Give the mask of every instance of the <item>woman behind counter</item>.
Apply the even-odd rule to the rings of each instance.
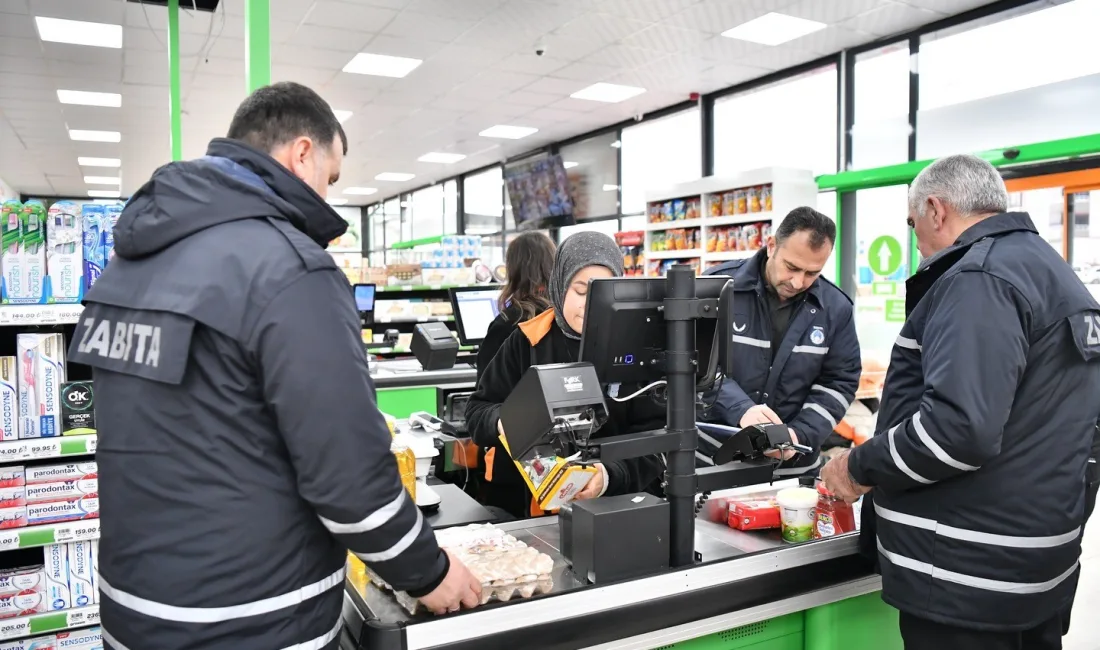
[[[569,237],[559,246],[549,284],[549,296],[553,307],[522,323],[512,332],[483,372],[466,412],[468,430],[477,444],[493,448],[486,456],[488,487],[485,504],[500,508],[519,518],[542,514],[533,506],[531,494],[518,470],[499,441],[498,435],[502,430],[498,410],[531,365],[573,362],[578,360],[589,279],[619,277],[623,272],[622,253],[610,237],[596,232],[580,232]],[[659,457],[651,457],[597,464],[599,470],[576,498],[580,499],[655,490],[664,465]],[[593,437],[600,438],[663,427],[665,408],[646,394],[622,403],[606,398],[609,420]],[[629,395],[634,387],[621,386],[618,394]]]
[[[490,324],[478,350],[476,364],[478,380],[510,334],[515,331],[519,323],[530,319],[551,307],[546,291],[554,265],[555,246],[552,240],[542,232],[528,232],[520,235],[508,245],[505,262],[507,279],[499,297],[499,313]]]

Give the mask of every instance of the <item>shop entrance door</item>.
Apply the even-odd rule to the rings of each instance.
[[[1100,297],[1100,169],[1084,170],[1011,179],[1006,181],[1010,199],[1010,209],[1025,211],[1030,214],[1040,233],[1071,265],[1094,295]]]

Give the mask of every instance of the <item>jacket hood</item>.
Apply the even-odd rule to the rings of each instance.
[[[260,218],[282,218],[323,247],[346,232],[348,225],[315,191],[267,154],[239,141],[219,138],[211,141],[206,156],[192,161],[170,163],[157,170],[152,177],[128,202],[114,229],[115,253],[122,258],[137,259],[151,255],[202,230],[232,221]]]

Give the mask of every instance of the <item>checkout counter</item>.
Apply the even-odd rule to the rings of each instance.
[[[671,561],[666,569],[645,572],[629,579],[588,582],[575,576],[563,550],[558,516],[497,524],[502,530],[553,559],[553,589],[545,594],[499,602],[445,616],[409,615],[391,594],[370,583],[365,576],[349,576],[344,596],[342,650],[491,650],[514,647],[535,650],[626,649],[695,650],[890,650],[902,648],[897,613],[880,599],[881,582],[858,552],[858,532],[797,544],[784,543],[777,531],[743,532],[712,521],[683,487],[686,479],[712,500],[735,494],[760,494],[777,491],[783,483],[766,484],[771,472],[726,491],[716,487],[726,468],[693,476],[695,363],[681,364],[667,371],[669,418],[668,428],[654,436],[645,444],[670,444],[665,481],[682,487],[668,491]],[[668,299],[638,284],[637,310],[663,310],[663,320],[682,322],[729,309],[724,297],[695,300],[694,272],[670,270]],[[694,357],[695,342],[687,329],[669,326],[668,353]],[[627,309],[624,288],[606,286],[608,313],[618,318]],[[603,453],[630,454],[636,445],[630,441],[604,442]],[[605,339],[635,330],[620,321],[606,320]],[[460,492],[441,496],[440,515],[469,497]],[[586,339],[601,320],[586,311]],[[567,381],[562,399],[573,399],[580,383]],[[592,284],[587,309],[592,312],[601,287]],[[414,377],[419,384],[437,384],[421,372]],[[380,374],[376,380],[380,395],[387,386]],[[625,370],[620,367],[602,369],[600,376]],[[613,350],[617,362],[630,355]],[[693,552],[695,561],[676,561]],[[748,464],[743,468],[750,473],[761,466]],[[587,344],[582,340],[582,362]]]
[[[696,522],[695,547],[703,561],[697,565],[624,581],[589,586],[576,579],[561,553],[557,516],[498,524],[510,534],[554,559],[553,590],[544,596],[489,605],[443,617],[424,614],[410,617],[391,595],[363,579],[349,578],[345,590],[343,650],[481,650],[510,647],[545,650],[682,648],[686,650],[890,650],[902,647],[897,626],[897,613],[879,599],[880,580],[858,555],[856,533],[794,545],[782,542],[777,531],[743,532],[706,520],[701,513]],[[774,491],[781,484],[752,490]],[[747,492],[744,488],[711,496]],[[440,514],[449,506],[445,499]]]
[[[473,392],[476,380],[476,371],[473,365],[461,364],[446,370],[424,371],[416,359],[403,360],[382,360],[371,363],[371,375],[376,387],[378,404],[381,411],[402,419],[415,412],[424,411],[434,415],[441,415],[447,394],[459,392]]]

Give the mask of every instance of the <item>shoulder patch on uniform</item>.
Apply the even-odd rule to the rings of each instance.
[[[1074,344],[1082,358],[1088,362],[1100,357],[1100,311],[1088,310],[1067,316],[1073,336]]]
[[[85,308],[75,329],[68,356],[70,360],[93,367],[176,385],[181,382],[186,368],[195,321],[184,316],[168,312],[127,309],[92,302]]]

